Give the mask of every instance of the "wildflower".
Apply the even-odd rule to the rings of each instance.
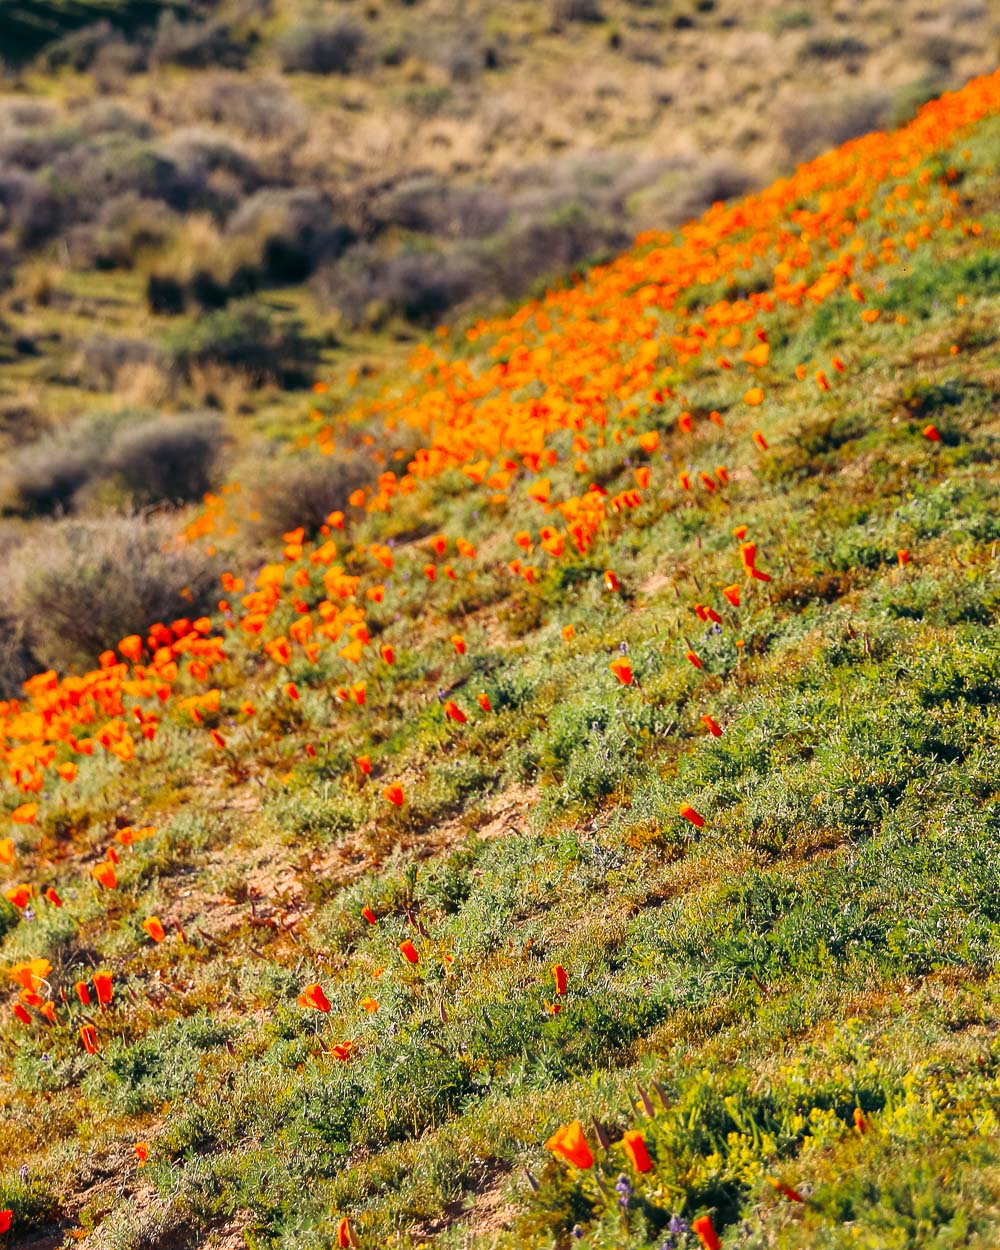
[[[575,638],[575,628],[572,623],[562,626],[561,634],[563,641],[569,643]]]
[[[721,1242],[715,1230],[710,1215],[703,1215],[692,1221],[691,1227],[698,1237],[705,1250],[721,1250]]]
[[[638,1172],[643,1173],[650,1171],[653,1166],[642,1133],[637,1130],[630,1130],[623,1133],[622,1142],[623,1148],[630,1161]]]
[[[459,724],[463,724],[467,723],[467,716],[458,706],[454,701],[450,700],[444,704],[444,712],[447,717]]]
[[[784,1183],[772,1177],[768,1177],[767,1179],[774,1189],[789,1201],[800,1203],[804,1202],[803,1196],[796,1190]]]
[[[136,1156],[139,1162],[140,1167],[145,1165],[148,1160],[149,1154],[149,1148],[148,1143],[141,1141],[136,1143],[134,1148]]]
[[[485,692],[481,692],[476,696],[477,702],[483,711],[488,712],[492,710],[491,702],[488,696]]]
[[[405,798],[402,786],[397,783],[393,783],[383,788],[382,793],[383,797],[391,804],[397,807],[401,807],[404,804]]]
[[[0,1210],[0,1234],[6,1234],[10,1229],[12,1225],[13,1213],[12,1209]]]
[[[903,567],[908,564],[910,558],[908,549],[899,549],[897,552],[897,559],[898,567]]]
[[[96,881],[103,887],[107,889],[113,889],[117,888],[117,879],[113,863],[107,861],[95,865],[91,870],[91,874]]]
[[[89,990],[87,983],[81,980],[76,982],[74,987],[78,996],[79,1000],[83,1006],[89,1006],[91,1001]]]
[[[379,1009],[379,1005],[378,1001],[370,997],[366,997],[361,1000],[361,1006],[366,1013],[371,1014],[377,1012]]]
[[[44,896],[49,903],[56,907],[62,907],[62,900],[54,887],[49,887],[44,891]]]
[[[741,590],[739,584],[733,584],[724,588],[722,593],[729,603],[737,607],[741,605]]]
[[[617,659],[609,665],[610,669],[623,685],[630,685],[634,679],[634,675],[629,661],[625,659]]]
[[[298,1004],[303,1007],[310,1007],[323,1013],[328,1013],[331,1009],[331,1005],[319,983],[309,983],[297,998]]]
[[[394,648],[388,644],[384,644],[380,646],[380,655],[384,662],[390,665],[394,664],[395,658]]]
[[[8,837],[0,840],[0,864],[12,865],[15,863],[16,855],[13,839]]]
[[[928,440],[936,443],[941,441],[941,436],[935,425],[932,423],[926,426],[922,431],[922,435]]]
[[[722,729],[714,719],[708,713],[700,717],[701,722],[707,727],[712,736],[717,737],[722,736]]]
[[[767,451],[769,448],[766,438],[760,430],[755,430],[752,435],[752,438],[754,442],[761,451]]]
[[[377,922],[377,917],[373,910],[368,906],[364,906],[361,911],[362,917],[371,925],[375,925]]]
[[[94,974],[93,978],[93,982],[99,1003],[102,1007],[111,1002],[113,994],[112,981],[112,974],[108,972],[99,972]]]
[[[153,941],[159,943],[165,940],[166,934],[163,926],[159,918],[155,915],[149,917],[143,921],[141,927]]]
[[[407,939],[400,943],[399,948],[400,952],[409,963],[414,964],[419,963],[419,953],[411,940]]]
[[[100,1049],[97,1037],[96,1031],[93,1025],[86,1024],[80,1027],[79,1033],[81,1041],[88,1054],[95,1054]]]
[[[855,1107],[853,1114],[853,1118],[854,1126],[859,1135],[864,1135],[867,1131],[869,1124],[860,1107]]]
[[[685,803],[680,805],[679,814],[699,829],[703,828],[706,822],[704,817],[693,808],[690,804]]]
[[[27,1026],[31,1024],[31,1018],[30,1014],[24,1006],[19,1003],[15,1003],[12,1009],[15,1016],[22,1024]]]
[[[695,668],[699,669],[703,668],[703,662],[694,651],[689,649],[686,653],[686,658]]]
[[[659,432],[654,430],[640,435],[638,441],[641,449],[649,454],[655,453],[660,444],[660,437]]]
[[[568,1125],[562,1126],[545,1143],[547,1149],[558,1155],[571,1165],[580,1169],[589,1169],[594,1164],[594,1158],[584,1135],[580,1121],[576,1120]]]
[[[760,386],[751,388],[744,394],[743,399],[746,404],[753,407],[758,406],[762,403],[765,397],[763,389]]]
[[[620,588],[620,582],[615,573],[611,570],[606,570],[604,574],[604,581],[606,589],[611,592],[617,592]]]
[[[30,885],[26,884],[22,884],[9,888],[4,893],[4,898],[16,908],[23,910],[27,908],[32,896],[32,889]]]
[[[351,1226],[348,1217],[345,1216],[339,1221],[337,1229],[337,1244],[338,1248],[357,1247],[359,1244]]]
[[[555,994],[561,996],[566,994],[568,979],[567,973],[560,963],[552,967],[552,972],[555,983]]]
[[[10,813],[10,817],[13,823],[25,825],[34,824],[36,820],[39,807],[38,802],[27,802],[17,807]]]
[[[464,655],[466,651],[466,642],[463,636],[459,634],[453,634],[450,639],[455,651],[459,655]]]
[[[627,1176],[620,1174],[615,1185],[615,1190],[619,1194],[618,1205],[624,1210],[628,1209],[633,1192],[633,1187]]]
[[[331,1053],[338,1059],[345,1062],[349,1059],[353,1050],[353,1044],[350,1040],[336,1044],[331,1049]]]

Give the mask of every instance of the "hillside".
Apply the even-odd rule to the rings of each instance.
[[[162,512],[156,544],[135,547],[134,583],[176,574],[161,617],[126,637],[106,633],[130,606],[89,547],[60,569],[36,545],[24,575],[35,596],[34,640],[67,660],[0,706],[4,770],[0,964],[11,1002],[0,1023],[0,1213],[10,1210],[10,1245],[153,1248],[262,1246],[631,1247],[990,1247],[1000,1239],[998,724],[1000,325],[1000,73],[928,102],[907,125],[849,140],[755,193],[715,205],[674,232],[642,232],[633,248],[507,313],[472,317],[413,346],[319,358],[309,397],[289,386],[271,433],[292,440],[264,493],[234,470],[196,512]],[[72,660],[105,645],[97,668]]]
[[[440,323],[508,312],[525,298],[621,251],[643,230],[673,228],[722,200],[766,185],[804,159],[861,134],[906,123],[924,101],[995,68],[1000,20],[995,4],[867,0],[846,5],[728,0],[323,0],[307,5],[281,0],[9,0],[0,6],[0,577],[10,589],[0,609],[0,698],[37,670],[95,663],[106,629],[69,648],[38,627],[40,596],[27,582],[36,546],[74,570],[73,550],[97,530],[104,550],[155,548],[160,538],[134,518],[188,506],[233,477],[256,496],[274,497],[272,464],[299,433],[309,385],[337,370],[393,368]],[[163,611],[148,588],[133,586],[130,633]],[[258,526],[262,552],[299,521],[284,509]]]

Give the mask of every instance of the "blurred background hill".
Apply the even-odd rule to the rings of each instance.
[[[811,0],[547,0],[338,0],[309,4],[277,0],[3,0],[0,17],[0,569],[10,590],[1,612],[0,688],[57,659],[31,632],[37,601],[25,586],[24,543],[33,534],[51,553],[73,547],[82,520],[103,525],[110,551],[127,549],[153,513],[187,505],[233,473],[268,494],[275,484],[269,464],[301,426],[304,388],[347,362],[371,368],[444,322],[502,307],[625,247],[641,229],[672,227],[855,135],[904,122],[925,100],[993,67],[998,53],[999,7],[979,0]]]

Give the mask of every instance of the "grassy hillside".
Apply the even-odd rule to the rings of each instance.
[[[1000,918],[998,683],[1000,381],[997,165],[1000,148],[1000,75],[931,102],[905,128],[852,140],[752,196],[716,206],[674,234],[647,233],[624,255],[501,318],[466,322],[399,359],[327,369],[281,429],[293,440],[263,494],[235,478],[211,495],[175,549],[135,546],[134,581],[150,576],[154,557],[175,572],[176,613],[110,645],[96,670],[42,674],[0,709],[6,811],[0,932],[11,1001],[0,1022],[0,1211],[11,1210],[12,1245],[187,1246],[698,1247],[991,1247],[1000,1237],[997,943]],[[57,568],[35,547],[30,568],[44,645],[86,648],[119,617],[90,547]]]
[[[0,8],[0,576],[10,591],[0,609],[0,697],[15,693],[31,672],[67,663],[66,649],[36,626],[44,602],[27,582],[24,543],[63,554],[81,541],[78,521],[99,522],[105,551],[157,545],[135,516],[183,508],[234,476],[258,496],[275,493],[267,467],[296,429],[310,383],[334,370],[393,365],[440,323],[508,310],[526,297],[626,248],[639,230],[670,228],[852,137],[909,121],[920,103],[994,67],[1000,33],[995,5],[871,0],[844,5],[734,0],[413,0],[205,0],[179,5],[160,0],[7,0]],[[161,610],[146,587],[132,586],[123,633],[140,629]],[[70,659],[93,665],[100,650],[98,628]],[[266,543],[297,522],[258,527]],[[180,471],[148,474],[152,462]]]

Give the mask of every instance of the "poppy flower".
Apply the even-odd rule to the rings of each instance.
[[[52,967],[51,963],[42,956],[28,961],[15,963],[11,969],[9,975],[11,981],[28,991],[34,991],[46,982]]]
[[[763,451],[767,451],[769,446],[765,437],[760,430],[755,430],[752,435],[752,439],[759,449]]]
[[[49,887],[44,891],[44,896],[49,903],[56,907],[60,907],[63,905],[62,900],[58,893],[54,887]]]
[[[331,1010],[331,1005],[319,983],[310,983],[297,998],[298,1004],[303,1007],[311,1007],[320,1012],[327,1013]]]
[[[393,783],[383,788],[382,793],[383,797],[391,804],[398,807],[402,806],[405,800],[402,786],[396,783]]]
[[[620,588],[620,582],[613,570],[606,570],[604,574],[604,581],[606,589],[611,592],[617,592]]]
[[[746,404],[753,407],[758,406],[762,403],[765,397],[764,390],[760,387],[752,387],[744,394],[743,399]]]
[[[423,570],[425,577],[430,581],[435,581],[437,576],[437,569],[435,565],[431,563],[424,564]]]
[[[102,1007],[111,1002],[113,994],[112,981],[112,974],[108,972],[99,972],[94,974],[93,978],[93,982],[99,1003]]]
[[[11,1209],[0,1210],[0,1234],[6,1234],[10,1229],[12,1225],[13,1211]]]
[[[564,641],[568,643],[572,641],[575,637],[575,628],[573,624],[570,623],[563,626],[561,631],[561,635]]]
[[[541,478],[530,486],[527,492],[529,498],[536,502],[545,503],[549,500],[551,492],[551,484],[548,478]]]
[[[38,802],[27,802],[15,808],[10,814],[10,818],[14,824],[26,825],[35,823],[39,807]]]
[[[639,466],[634,469],[634,475],[637,486],[644,491],[649,486],[651,478],[650,470],[648,466]]]
[[[76,982],[74,987],[78,996],[80,1003],[84,1006],[89,1006],[91,1001],[89,990],[87,983],[81,980]]]
[[[634,675],[629,661],[623,658],[615,660],[609,665],[610,669],[623,685],[630,685],[634,679]]]
[[[740,606],[741,602],[741,590],[739,584],[733,584],[723,588],[722,592],[725,598],[734,606]]]
[[[594,1164],[594,1157],[583,1133],[582,1126],[578,1119],[567,1125],[561,1126],[545,1143],[547,1149],[558,1155],[571,1165],[582,1170],[589,1169]]]
[[[93,1025],[88,1024],[84,1024],[79,1031],[80,1038],[83,1045],[88,1054],[96,1054],[100,1048],[98,1042],[96,1030]]]
[[[824,392],[829,392],[831,388],[825,372],[820,369],[815,375],[815,380],[819,389]]]
[[[645,433],[639,436],[638,442],[643,451],[649,454],[653,454],[658,448],[660,444],[660,437],[659,432],[654,430]]]
[[[622,1146],[631,1163],[639,1173],[644,1173],[652,1170],[652,1162],[642,1134],[639,1130],[629,1130],[624,1133],[622,1139]]]
[[[411,940],[406,939],[398,945],[400,952],[409,963],[414,964],[419,963],[419,953]]]
[[[157,916],[150,916],[142,922],[142,928],[153,941],[159,943],[165,940],[166,934],[163,926],[160,920]]]
[[[366,776],[370,776],[372,769],[371,755],[365,754],[355,758],[355,763],[360,772]]]
[[[902,567],[908,564],[910,558],[908,549],[899,549],[897,552],[897,562],[899,567]]]
[[[348,1217],[344,1216],[339,1222],[337,1228],[337,1244],[338,1248],[357,1247],[358,1243],[350,1224]]]
[[[492,708],[491,702],[488,696],[485,692],[480,692],[476,697],[479,705],[484,712],[490,712]]]
[[[285,686],[285,692],[288,697],[294,701],[298,701],[300,698],[299,692],[294,682],[288,682]]]
[[[704,817],[693,808],[690,804],[685,803],[680,805],[679,810],[679,814],[695,826],[700,829],[704,827],[706,822]]]
[[[338,1059],[342,1061],[349,1059],[353,1048],[353,1044],[350,1040],[334,1045],[331,1049],[331,1053]]]
[[[697,654],[692,650],[688,650],[686,653],[686,658],[695,668],[699,669],[703,668],[703,662]]]
[[[22,884],[9,888],[4,893],[4,898],[16,908],[22,910],[27,907],[32,895],[32,889],[30,885],[26,884]]]
[[[560,963],[552,967],[552,972],[555,983],[555,994],[561,996],[566,994],[568,979],[567,973]]]
[[[394,650],[392,646],[388,644],[384,644],[380,646],[380,655],[384,662],[390,665],[394,664],[395,656]]]
[[[0,864],[13,865],[16,857],[15,846],[12,838],[8,838],[0,839]]]
[[[710,715],[706,714],[700,717],[701,722],[708,728],[712,736],[718,737],[722,735],[722,729]]]
[[[700,1240],[704,1250],[721,1250],[721,1242],[715,1230],[710,1216],[706,1214],[692,1221],[691,1227]]]
[[[94,866],[91,870],[92,877],[105,889],[116,889],[118,884],[113,862],[105,861]]]
[[[682,490],[687,491],[691,491],[691,483],[690,474],[683,470],[678,476],[678,483]]]
[[[869,1127],[868,1122],[860,1107],[855,1107],[853,1114],[853,1120],[854,1126],[859,1135],[864,1135]]]
[[[459,655],[464,655],[466,651],[466,643],[464,637],[459,634],[453,634],[450,639],[455,651]]]
[[[364,906],[361,911],[361,914],[366,921],[371,925],[375,925],[377,922],[377,917],[373,910],[368,906]]]
[[[226,745],[225,739],[221,733],[214,729],[210,730],[210,737],[215,747],[220,750],[225,749]]]
[[[757,346],[743,353],[741,359],[746,363],[754,367],[763,367],[767,365],[769,357],[769,346],[765,341]]]
[[[928,440],[936,443],[941,441],[941,436],[935,425],[932,423],[926,426],[922,431],[922,435]]]
[[[774,1178],[768,1177],[769,1182],[775,1190],[788,1200],[797,1203],[804,1203],[805,1199],[798,1191],[784,1183],[779,1181]]]
[[[19,1003],[15,1003],[12,1009],[15,1016],[23,1025],[30,1025],[32,1021],[30,1014],[25,1007]]]
[[[690,434],[692,430],[693,419],[692,414],[688,411],[684,411],[679,414],[678,421],[678,427],[683,433]]]
[[[140,1166],[144,1166],[148,1160],[149,1152],[149,1148],[148,1143],[140,1141],[135,1144],[134,1150]]]
[[[373,998],[370,997],[366,997],[361,1000],[361,1006],[366,1013],[373,1014],[379,1010],[379,1002]]]
[[[467,716],[458,706],[454,701],[450,700],[444,704],[443,709],[447,717],[459,724],[463,724],[467,723]]]

